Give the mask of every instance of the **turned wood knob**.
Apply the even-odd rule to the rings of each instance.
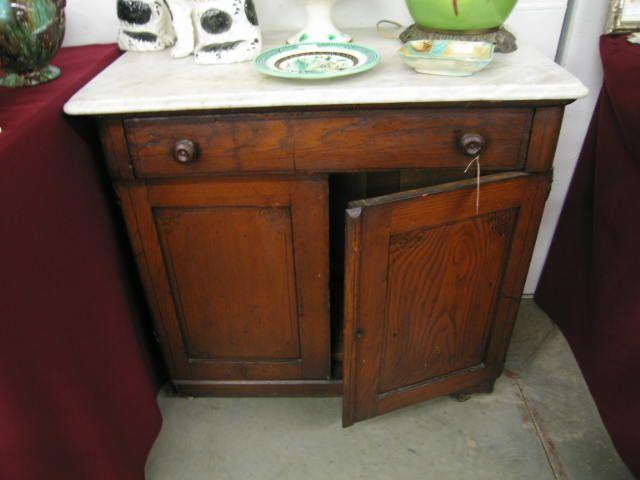
[[[483,135],[476,133],[465,133],[460,139],[459,144],[460,148],[464,154],[471,157],[475,157],[482,152],[486,145],[486,141]]]
[[[193,162],[197,159],[197,147],[195,143],[191,140],[180,140],[175,143],[173,151],[173,155],[175,160],[180,163],[184,164],[188,163]]]

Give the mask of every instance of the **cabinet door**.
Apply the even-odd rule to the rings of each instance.
[[[211,383],[210,392],[215,393],[216,381],[221,393],[243,393],[242,388],[267,382],[327,378],[330,372],[328,293],[328,223],[327,180],[323,177],[296,179],[274,177],[270,179],[243,178],[182,182],[161,182],[127,187],[135,217],[148,276],[146,288],[155,306],[156,324],[175,385],[203,380]],[[239,391],[233,391],[234,381]]]
[[[509,173],[484,177],[481,181],[479,210],[476,203],[477,186],[475,179],[350,203],[347,213],[345,304],[344,426],[434,397],[492,387],[494,379],[500,375],[532,252],[549,184],[547,177],[522,173]]]

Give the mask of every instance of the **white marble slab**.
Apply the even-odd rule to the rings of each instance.
[[[192,58],[172,60],[169,51],[154,53],[126,53],[75,95],[65,106],[65,112],[72,115],[92,115],[289,106],[434,102],[546,100],[564,100],[584,97],[588,92],[585,86],[571,74],[532,48],[522,44],[517,52],[510,54],[497,54],[493,62],[483,71],[471,77],[462,78],[433,76],[417,74],[403,63],[397,54],[400,45],[398,41],[383,39],[373,30],[355,30],[355,42],[373,48],[381,54],[382,62],[373,70],[356,76],[324,81],[304,81],[272,78],[259,73],[251,63],[217,66],[195,65]],[[265,48],[280,45],[287,36],[283,33],[265,35]]]

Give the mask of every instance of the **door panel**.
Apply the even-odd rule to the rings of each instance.
[[[476,211],[476,181],[465,181],[351,203],[347,215],[345,343],[345,384],[344,421],[346,425],[436,396],[458,392],[493,380],[500,373],[548,188],[548,178],[520,173],[485,176],[480,183],[481,205]]]
[[[513,209],[501,212],[504,229],[496,229],[497,215],[491,214],[438,227],[390,236],[385,333],[382,347],[383,355],[381,365],[380,391],[384,393],[482,363],[485,352],[489,318],[496,296],[495,280],[500,275],[518,211]]]
[[[164,257],[168,268],[181,321],[187,354],[190,360],[295,359],[300,357],[290,214],[289,208],[241,207],[202,207],[193,209],[177,208],[163,208],[154,210]]]
[[[330,372],[328,293],[328,221],[327,182],[325,176],[294,179],[275,177],[267,179],[230,178],[207,181],[164,182],[148,185],[137,197],[136,209],[146,257],[154,259],[149,266],[153,296],[158,297],[164,335],[161,342],[171,346],[174,381],[265,381],[327,378]]]

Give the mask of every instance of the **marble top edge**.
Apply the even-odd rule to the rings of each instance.
[[[275,79],[260,74],[251,63],[217,66],[197,66],[192,59],[172,60],[168,51],[149,54],[126,53],[103,71],[66,103],[64,110],[68,115],[108,115],[186,111],[344,105],[382,105],[408,103],[554,101],[570,101],[587,96],[588,90],[579,80],[560,66],[530,47],[523,45],[517,52],[505,55],[497,53],[493,63],[483,71],[471,77],[457,78],[415,74],[397,55],[399,43],[382,39],[372,30],[361,30],[358,36],[359,43],[375,49],[381,54],[382,62],[374,70],[355,76],[325,82]],[[281,44],[279,36],[266,34],[265,49]]]
[[[564,91],[556,91],[554,95],[550,95],[548,91],[535,92],[529,89],[520,95],[516,92],[501,95],[487,91],[486,95],[462,96],[458,94],[447,95],[443,93],[436,99],[418,100],[415,95],[399,96],[393,99],[376,99],[355,101],[348,97],[342,98],[334,96],[331,100],[324,97],[310,98],[304,103],[293,101],[285,94],[280,98],[273,97],[269,102],[261,102],[257,100],[244,102],[240,101],[233,102],[228,97],[223,101],[217,103],[211,98],[198,102],[192,98],[187,100],[177,99],[148,102],[124,101],[113,103],[107,100],[86,100],[78,99],[67,103],[64,107],[64,113],[74,116],[93,115],[107,115],[180,111],[229,110],[239,109],[317,106],[336,106],[348,104],[359,105],[420,104],[467,102],[495,102],[556,101],[560,102],[577,100],[588,95],[588,90],[585,86],[580,92],[574,88],[569,88]],[[375,97],[376,93],[371,90],[371,96]]]

